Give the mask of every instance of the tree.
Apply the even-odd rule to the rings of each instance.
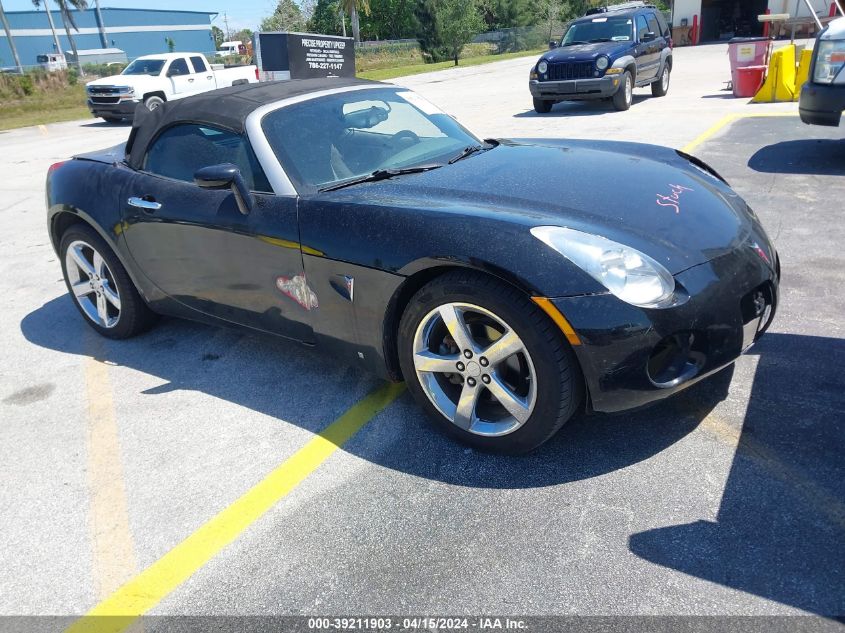
[[[215,50],[219,49],[221,44],[225,41],[225,36],[223,31],[219,27],[212,25],[212,35],[214,42],[215,46]]]
[[[75,20],[71,12],[71,7],[77,10],[84,10],[88,8],[88,4],[87,0],[54,0],[59,8],[64,28],[72,50],[80,76],[85,76],[84,72],[75,41],[72,36],[70,30],[71,26],[75,31],[79,30],[75,22]]]
[[[310,32],[332,35],[341,35],[343,32],[343,26],[340,11],[339,0],[317,0],[313,13],[308,23],[307,28]]]
[[[537,17],[537,11],[532,0],[483,0],[479,7],[485,21],[487,30],[492,30],[527,26],[536,23]]]
[[[260,30],[265,31],[305,31],[305,20],[299,7],[294,0],[279,0],[278,4],[272,15],[261,21]]]
[[[360,27],[359,8],[363,11],[365,15],[370,15],[370,7],[369,0],[341,0],[341,7],[344,13],[349,13],[355,42],[360,42]]]
[[[174,40],[170,37],[166,37],[165,40],[166,45],[169,53],[173,53],[175,51],[176,45]]]
[[[415,0],[370,0],[370,14],[361,16],[361,30],[365,39],[399,39],[415,37],[417,25],[414,15],[414,8]]]
[[[0,0],[0,15],[9,45],[18,71],[22,73],[23,71],[19,56],[12,36],[10,27],[4,10],[2,4],[2,0]]]
[[[446,50],[457,67],[459,57],[465,45],[472,41],[473,37],[483,30],[485,25],[475,0],[439,0],[434,4],[435,9],[434,16],[436,29]]]

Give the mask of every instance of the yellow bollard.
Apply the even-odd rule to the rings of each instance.
[[[795,88],[793,100],[797,101],[800,95],[801,89],[805,82],[809,79],[810,67],[812,59],[812,49],[805,49],[802,50],[800,60],[797,71],[795,83]]]
[[[773,52],[769,65],[765,81],[763,85],[751,101],[755,103],[792,101],[797,98],[796,93],[795,45],[791,44]]]

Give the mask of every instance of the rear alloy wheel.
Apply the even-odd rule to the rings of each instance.
[[[614,95],[612,99],[614,107],[617,111],[623,111],[628,110],[631,106],[632,102],[633,80],[630,71],[625,71],[622,77],[622,81],[620,87]]]
[[[541,114],[550,112],[551,109],[554,104],[554,102],[550,100],[539,99],[537,98],[533,98],[533,106],[536,112]]]
[[[165,103],[165,102],[161,97],[157,96],[149,96],[144,102],[144,103],[148,110],[152,111],[156,109]]]
[[[136,290],[126,271],[114,253],[96,232],[84,225],[73,225],[63,236],[60,248],[63,272],[67,288],[77,308],[91,327],[104,336],[116,339],[128,338],[148,328],[155,320],[156,316],[147,306]]]
[[[500,453],[522,453],[532,450],[550,438],[572,415],[580,402],[581,384],[580,372],[572,351],[555,326],[539,308],[518,290],[481,274],[462,271],[443,275],[423,287],[411,300],[402,317],[399,332],[399,352],[401,368],[410,390],[420,404],[448,434],[476,448]]]
[[[656,97],[661,97],[666,95],[669,89],[670,77],[670,69],[668,63],[663,66],[663,70],[659,79],[651,84],[652,95]]]

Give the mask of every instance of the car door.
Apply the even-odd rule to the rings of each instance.
[[[637,58],[637,83],[641,84],[655,78],[657,73],[659,62],[659,47],[657,41],[658,33],[653,33],[654,39],[649,39],[650,30],[646,18],[642,13],[636,16],[635,22],[637,37],[636,60]]]
[[[204,56],[190,56],[190,61],[194,71],[196,80],[194,83],[195,92],[203,92],[215,89],[216,85],[215,79],[213,71],[209,67]]]
[[[658,20],[657,14],[653,13],[647,13],[647,20],[649,31],[655,34],[654,44],[656,51],[656,58],[655,77],[659,76],[663,50],[669,46],[669,42],[666,33],[668,26],[665,30],[661,25],[666,22]]]
[[[275,196],[248,142],[243,136],[206,125],[181,123],[164,130],[149,148],[142,170],[134,173],[123,191],[124,236],[128,248],[138,267],[160,290],[187,308],[211,316],[302,341],[312,341],[310,312],[316,307],[304,278],[297,217],[297,197]],[[208,190],[194,184],[193,175],[199,168],[230,162],[238,166],[248,187],[253,191],[254,208],[243,215],[231,190]]]
[[[189,67],[187,59],[179,57],[172,60],[166,72],[166,76],[170,79],[173,94],[173,98],[178,99],[189,95],[195,92],[194,86],[196,82],[196,76]]]

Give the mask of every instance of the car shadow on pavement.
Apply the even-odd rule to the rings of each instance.
[[[584,100],[582,101],[568,101],[559,103],[554,105],[549,113],[540,114],[532,109],[515,114],[513,118],[538,118],[558,116],[593,116],[603,114],[615,113],[616,112],[612,104],[609,100]],[[640,95],[634,94],[631,108],[639,103],[648,99],[650,95]]]
[[[701,520],[693,523],[659,528],[631,535],[629,549],[643,559],[687,574],[824,616],[845,616],[845,450],[845,391],[842,378],[845,361],[845,343],[842,339],[769,333],[749,352],[759,357],[750,400],[716,521]],[[716,423],[715,433],[725,432]]]
[[[756,171],[766,173],[845,176],[845,140],[821,139],[801,139],[780,142],[763,147],[753,154],[748,162],[748,167]]]
[[[21,322],[21,331],[28,342],[58,352],[95,357],[166,381],[137,395],[142,398],[176,390],[201,392],[318,433],[360,397],[380,384],[379,379],[356,368],[343,366],[326,355],[302,345],[166,317],[151,332],[123,342],[100,338],[83,323],[69,296],[63,294],[30,313]],[[648,459],[688,435],[727,394],[733,370],[732,366],[675,397],[644,410],[624,414],[580,416],[570,421],[550,442],[528,456],[514,457],[484,454],[469,449],[438,432],[407,393],[344,446],[344,450],[383,467],[460,486],[510,489],[548,486],[602,475]],[[198,424],[216,424],[213,419],[199,417]]]
[[[124,120],[112,122],[101,120],[95,120],[88,123],[81,124],[81,127],[88,128],[112,128],[131,127],[132,123],[130,120]]]

